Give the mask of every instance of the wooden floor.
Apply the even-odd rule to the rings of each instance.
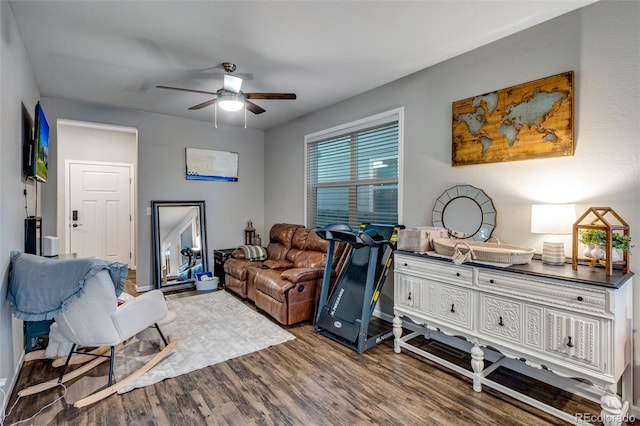
[[[115,395],[80,410],[60,400],[28,424],[41,425],[329,425],[557,425],[566,423],[486,387],[480,394],[473,391],[470,380],[410,353],[394,354],[391,340],[360,354],[315,333],[310,322],[285,328],[296,336],[294,340],[121,395]],[[529,381],[522,386],[553,401],[555,406],[571,413],[589,411],[598,415],[598,406],[561,391]],[[55,389],[20,399],[12,414],[4,421],[7,425],[30,416],[61,394],[61,390]],[[25,362],[19,377],[16,389],[54,377],[57,370],[50,367],[51,360]],[[512,374],[506,371],[502,380],[516,382]],[[12,405],[16,397],[14,391],[8,407]]]

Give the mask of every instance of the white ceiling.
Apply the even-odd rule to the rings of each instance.
[[[595,0],[435,1],[156,1],[52,1],[10,0],[10,6],[25,44],[42,96],[68,99],[208,121],[213,121],[213,107],[191,112],[187,108],[210,99],[208,95],[157,89],[155,85],[168,85],[215,92],[222,84],[220,64],[227,61],[237,63],[237,73],[250,73],[254,78],[243,83],[244,92],[296,92],[298,100],[254,101],[268,111],[260,115],[247,114],[249,128],[267,129],[366,91],[588,4]],[[230,113],[219,111],[219,122],[242,125],[243,112]]]

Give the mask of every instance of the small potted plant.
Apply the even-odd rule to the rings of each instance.
[[[614,233],[612,239],[612,246],[617,249],[624,251],[630,252],[630,248],[635,247],[629,243],[631,243],[631,237],[627,235],[616,233]]]
[[[586,229],[580,231],[579,241],[585,245],[585,249],[584,253],[583,253],[585,257],[591,257],[597,259],[603,259],[605,254],[604,247],[606,243],[606,236],[605,232],[599,229]]]
[[[619,252],[630,252],[632,247],[631,242],[631,238],[630,236],[618,233],[613,233],[612,238],[612,247],[613,247],[611,259],[614,262],[621,260],[622,256]]]
[[[580,230],[580,236],[579,241],[586,246],[584,253],[585,257],[592,257],[596,259],[603,259],[606,254],[604,247],[606,243],[606,234],[604,231],[597,229]],[[611,260],[615,262],[620,260],[622,257],[617,250],[629,252],[632,246],[630,243],[632,238],[627,235],[616,233],[612,233],[612,243],[613,251]]]

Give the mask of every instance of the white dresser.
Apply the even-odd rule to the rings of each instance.
[[[580,416],[575,413],[566,413],[515,391],[491,380],[490,374],[507,361],[522,360],[531,368],[547,369],[562,377],[585,379],[601,392],[602,413],[595,413],[607,425],[620,424],[629,408],[627,397],[631,398],[632,320],[632,274],[615,271],[613,276],[607,277],[602,268],[595,270],[580,266],[576,272],[569,266],[549,266],[535,260],[530,264],[501,268],[475,264],[454,265],[450,260],[405,252],[395,252],[394,327],[394,350],[398,353],[404,348],[441,364],[473,379],[473,389],[479,393],[484,384],[572,423],[580,424]],[[471,371],[433,355],[411,343],[412,339],[431,337],[434,332],[461,337],[471,343]],[[504,356],[485,368],[485,350],[488,345]],[[403,319],[409,319],[413,324],[404,324],[416,331],[402,337]]]

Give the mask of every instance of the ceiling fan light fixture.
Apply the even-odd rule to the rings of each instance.
[[[235,93],[225,93],[223,94],[219,94],[216,101],[219,106],[225,111],[234,112],[243,109],[245,105],[244,98],[241,94]]]
[[[198,110],[213,105],[215,109],[216,123],[217,126],[217,110],[218,106],[226,111],[234,112],[244,109],[246,119],[247,110],[254,114],[261,114],[265,112],[265,109],[255,104],[250,100],[296,100],[296,93],[249,93],[241,91],[243,79],[235,75],[231,75],[236,69],[236,65],[230,62],[222,62],[221,66],[225,71],[223,87],[214,92],[192,89],[159,85],[155,87],[159,88],[194,93],[213,95],[216,97],[188,108],[190,110]],[[253,79],[249,73],[248,79]]]

